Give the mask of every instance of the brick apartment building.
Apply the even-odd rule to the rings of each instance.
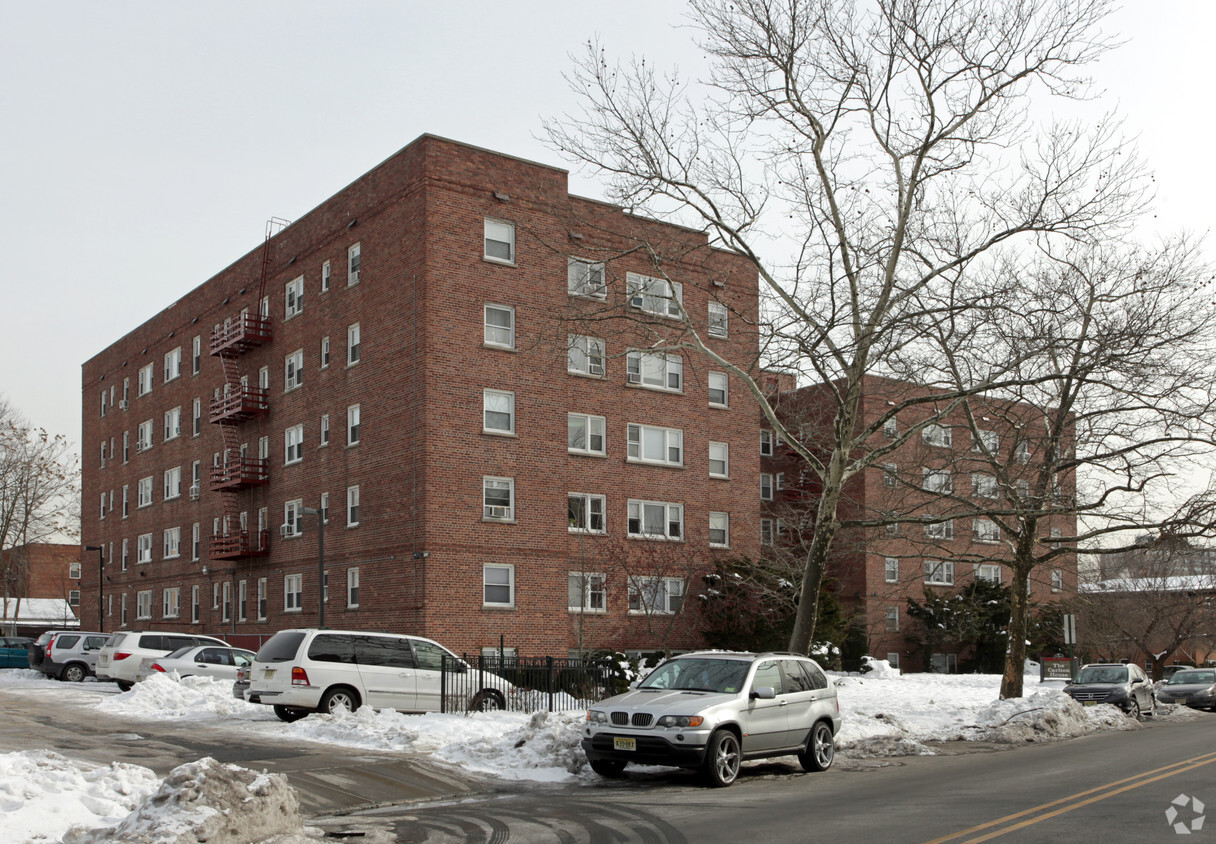
[[[80,545],[60,543],[29,543],[0,551],[0,573],[5,579],[3,597],[9,600],[0,608],[0,626],[6,631],[20,631],[20,635],[37,634],[50,627],[76,626],[81,596],[82,569]]]
[[[995,520],[968,514],[968,501],[1013,508],[1034,496],[1036,444],[1023,433],[1033,429],[1034,407],[1023,404],[985,400],[985,405],[973,403],[977,428],[993,458],[983,454],[963,408],[922,429],[847,483],[840,507],[841,521],[890,520],[883,526],[842,529],[833,545],[827,577],[847,611],[856,613],[867,635],[870,654],[910,670],[954,670],[959,654],[934,654],[935,666],[924,665],[909,640],[918,623],[907,616],[908,597],[923,601],[926,595],[955,593],[975,577],[1009,585],[1012,573],[1002,564],[1012,555]],[[814,479],[800,473],[792,451],[775,439],[771,431],[762,431],[761,490],[766,512],[761,521],[764,543],[789,543],[787,524],[797,524],[797,512],[814,507],[818,492]],[[926,389],[902,382],[871,376],[864,382],[858,428],[876,425],[875,445],[884,446],[937,413],[932,403],[906,406],[907,401],[932,394]],[[831,424],[835,406],[822,386],[793,389],[788,376],[767,376],[784,421],[813,443]],[[1036,604],[1056,600],[1077,592],[1076,554],[1064,553],[1032,571],[1030,597]],[[1039,528],[1045,538],[1076,536],[1076,515],[1061,513],[1040,520]],[[1064,511],[1073,491],[1073,477],[1060,477],[1052,494]],[[892,408],[901,408],[881,425],[877,424]]]
[[[566,171],[425,135],[224,269],[83,365],[83,543],[105,548],[104,582],[86,565],[82,618],[108,629],[193,629],[248,643],[287,627],[325,626],[420,633],[465,653],[502,644],[522,654],[563,654],[576,647],[635,649],[696,646],[696,601],[683,601],[715,555],[758,555],[760,455],[754,406],[734,382],[692,353],[645,351],[681,330],[680,311],[721,355],[746,367],[757,358],[757,277],[740,257],[710,248],[705,234],[632,216],[613,206],[568,195]],[[324,510],[324,582],[319,571],[318,517],[310,509]]]

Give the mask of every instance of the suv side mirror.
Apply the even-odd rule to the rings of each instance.
[[[774,687],[755,687],[749,695],[749,699],[762,699],[766,700],[775,698],[775,691]]]
[[[1143,678],[1137,677],[1132,680],[1132,685],[1142,684],[1146,681]]]

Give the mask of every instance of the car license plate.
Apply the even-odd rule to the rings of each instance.
[[[264,669],[263,679],[268,680],[273,679],[275,673],[275,669]]]
[[[1092,706],[1096,705],[1097,701],[1089,700],[1091,701],[1084,701],[1083,704],[1085,706]]]
[[[634,738],[614,737],[614,749],[622,751],[636,751],[636,739]]]

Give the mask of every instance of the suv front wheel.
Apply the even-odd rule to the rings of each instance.
[[[826,771],[831,766],[834,759],[834,738],[831,728],[827,723],[820,721],[812,729],[806,747],[798,756],[799,761],[804,770],[810,772],[819,772]]]
[[[737,779],[742,761],[739,740],[732,731],[720,730],[712,734],[708,745],[703,770],[708,783],[714,787],[728,787]]]

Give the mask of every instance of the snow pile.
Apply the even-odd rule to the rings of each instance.
[[[995,701],[977,714],[978,737],[988,741],[1007,743],[1076,737],[1098,730],[1123,730],[1136,729],[1139,724],[1112,705],[1085,707],[1057,690],[1039,691],[1030,697]]]
[[[290,836],[289,840],[304,840],[305,830],[300,816],[298,798],[283,775],[261,773],[206,757],[173,769],[157,790],[115,827],[101,832],[84,827],[68,831],[63,844],[84,844],[94,842],[128,842],[132,844],[191,844],[196,841],[211,844],[242,844],[260,841],[276,836]]]
[[[18,685],[44,681],[49,681],[49,678],[42,672],[36,669],[5,669],[0,675],[3,679],[4,683]]]
[[[475,770],[510,779],[557,781],[588,774],[589,768],[580,744],[585,715],[584,711],[552,712],[539,711],[533,714],[525,723],[500,736],[486,735],[477,740],[455,742],[435,752],[437,758]]]
[[[868,678],[873,679],[896,679],[903,676],[900,670],[892,667],[889,661],[865,656],[863,659],[862,674]]]
[[[209,715],[228,720],[269,720],[275,718],[270,707],[249,703],[232,696],[232,682],[197,676],[181,678],[175,673],[154,673],[147,679],[134,685],[129,691],[106,698],[97,704],[98,708],[112,714],[162,719],[198,718],[202,715]]]
[[[103,766],[68,759],[52,751],[39,750],[0,754],[0,827],[5,841],[59,841],[70,827],[103,828],[118,824],[142,801],[156,790],[161,779],[145,767],[116,762]]]

